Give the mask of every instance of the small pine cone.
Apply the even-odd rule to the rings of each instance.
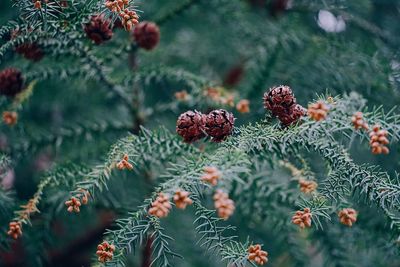
[[[194,202],[189,198],[190,193],[186,191],[177,191],[174,195],[174,197],[173,198],[177,208],[182,209],[184,209],[188,206],[186,205],[190,205]]]
[[[64,8],[66,8],[70,5],[68,5],[68,1],[66,0],[61,0],[60,2],[60,6]]]
[[[9,223],[9,229],[7,233],[10,236],[14,239],[18,239],[21,235],[22,237],[22,227],[21,222],[14,221]]]
[[[119,15],[121,19],[122,24],[127,31],[131,31],[134,25],[136,25],[140,22],[138,21],[139,17],[135,11],[126,9],[119,13]]]
[[[301,192],[308,194],[314,191],[315,191],[318,186],[318,184],[314,181],[309,181],[302,179],[300,179],[299,182],[299,184]]]
[[[119,12],[125,9],[125,7],[129,5],[129,0],[106,0],[105,5],[110,11],[115,12]]]
[[[296,211],[292,218],[292,223],[297,225],[302,229],[304,229],[306,227],[311,227],[311,223],[312,223],[311,219],[312,215],[310,209],[305,207],[303,211]]]
[[[85,205],[88,203],[90,195],[89,191],[86,190],[81,188],[81,189],[78,190],[82,193],[81,200],[82,204]]]
[[[269,110],[271,111],[274,116],[277,116],[289,113],[289,109],[295,104],[296,104],[296,100],[292,91],[290,87],[282,85],[280,86],[270,88],[270,90],[264,94],[263,98],[264,102],[264,107]]]
[[[163,218],[167,216],[169,214],[170,210],[172,207],[169,201],[169,196],[161,192],[158,196],[155,201],[151,203],[151,207],[148,212],[150,215],[155,216],[159,218]]]
[[[221,94],[221,90],[219,90],[220,88],[213,87],[209,87],[204,90],[204,95],[212,100],[216,102],[220,102]]]
[[[338,217],[339,217],[341,223],[350,227],[356,222],[358,213],[354,209],[350,208],[344,208],[338,213]]]
[[[126,154],[125,154],[122,159],[122,160],[118,162],[116,166],[118,168],[116,169],[122,170],[126,169],[131,170],[133,170],[133,166],[130,162],[129,164],[129,156]]]
[[[249,104],[250,104],[249,100],[245,99],[240,100],[237,104],[236,107],[236,109],[241,113],[249,113],[250,111]]]
[[[387,137],[389,133],[385,130],[381,130],[379,125],[373,125],[373,130],[369,133],[371,150],[373,154],[388,154],[389,152],[389,148],[385,145],[389,145],[389,141]]]
[[[35,0],[34,3],[34,8],[39,10],[40,9],[42,8],[41,1],[42,0]]]
[[[76,213],[80,212],[80,209],[81,203],[79,199],[75,197],[72,197],[71,199],[65,202],[65,204],[67,207],[67,211],[70,212],[76,212]]]
[[[307,110],[300,105],[298,104],[296,104],[291,107],[290,106],[288,113],[280,113],[282,114],[278,115],[278,118],[282,124],[282,125],[287,126],[297,123],[301,118],[307,114]]]
[[[8,68],[3,70],[0,72],[0,94],[6,96],[13,97],[19,93],[24,89],[24,80],[22,76],[22,74],[18,69],[12,68]]]
[[[312,119],[316,121],[320,121],[326,119],[329,109],[329,108],[323,101],[319,101],[315,103],[309,105],[308,110],[308,114]]]
[[[268,253],[265,251],[261,250],[261,245],[257,244],[258,245],[251,245],[248,249],[248,259],[249,261],[253,261],[257,264],[259,265],[263,265],[267,263],[268,261],[268,257],[267,259]]]
[[[233,114],[225,110],[221,109],[217,110],[214,110],[209,113],[206,118],[206,133],[210,136],[211,136],[213,141],[216,142],[220,142],[224,140],[225,138],[231,134],[234,126],[234,119],[235,121]]]
[[[97,246],[97,249],[96,254],[98,257],[99,262],[104,263],[112,259],[113,258],[113,254],[115,250],[115,246],[113,244],[109,244],[107,241],[103,241],[102,243]]]
[[[11,111],[4,111],[2,115],[3,121],[6,125],[12,126],[16,124],[18,119],[18,114],[15,112]]]
[[[211,166],[208,166],[204,167],[204,173],[201,178],[202,181],[209,183],[214,186],[216,186],[218,182],[218,181],[221,177],[221,172],[215,167]]]
[[[235,208],[234,201],[230,199],[229,200],[228,194],[224,192],[221,190],[217,190],[217,191],[214,195],[213,200],[214,198],[214,205],[217,210],[218,216],[223,219],[226,220],[234,213]]]
[[[357,112],[352,116],[351,120],[353,124],[355,129],[357,130],[359,129],[363,129],[367,130],[369,129],[368,124],[364,121],[362,112]]]
[[[133,32],[133,36],[138,46],[146,50],[151,50],[155,48],[158,44],[160,40],[160,32],[159,28],[155,23],[149,22],[140,22],[135,28]]]
[[[98,45],[102,43],[111,39],[113,35],[113,34],[110,21],[105,19],[103,15],[96,15],[91,17],[89,22],[88,23],[84,25],[84,30],[88,38],[94,41],[95,44]]]
[[[175,94],[174,95],[177,100],[182,101],[188,101],[190,98],[190,96],[186,90],[182,90],[182,91],[175,92]]]
[[[197,111],[187,111],[179,116],[176,126],[176,131],[179,135],[183,137],[185,142],[190,143],[198,140],[205,137],[205,133],[206,117],[205,115]]]
[[[224,105],[231,106],[229,107],[234,107],[234,95],[232,94],[226,94],[225,96],[220,98],[220,103]]]
[[[24,43],[26,44],[19,45],[15,50],[16,52],[24,57],[29,60],[31,60],[35,62],[39,61],[44,57],[44,53],[43,51],[37,43]]]
[[[224,76],[224,80],[223,84],[226,86],[230,86],[231,87],[235,86],[242,80],[244,73],[244,68],[243,64],[238,64],[240,65],[235,66],[229,70],[225,77]]]

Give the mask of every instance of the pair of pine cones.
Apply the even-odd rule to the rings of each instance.
[[[113,35],[111,25],[111,21],[105,18],[101,14],[96,16],[92,16],[87,24],[84,25],[84,30],[89,39],[93,40],[96,45],[101,44],[111,39]],[[133,36],[138,46],[146,50],[151,50],[155,48],[159,42],[160,38],[160,32],[159,28],[155,23],[149,22],[141,22],[134,28],[133,32]],[[114,26],[118,26],[121,21],[117,20]]]
[[[205,115],[200,112],[196,111],[188,111],[180,115],[177,121],[176,128],[177,133],[182,136],[185,142],[190,143],[194,142],[207,136],[207,135],[211,137],[213,142],[220,142],[224,140],[228,136],[232,133],[234,125],[234,118],[233,114],[223,109],[213,110],[209,114]]]

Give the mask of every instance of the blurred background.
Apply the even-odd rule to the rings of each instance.
[[[6,227],[16,207],[31,198],[44,174],[58,164],[93,165],[103,160],[111,144],[129,132],[138,133],[139,125],[152,129],[162,125],[174,132],[177,115],[189,109],[205,111],[221,106],[233,112],[239,125],[265,118],[262,102],[262,94],[274,85],[285,84],[292,88],[299,103],[305,106],[322,94],[334,96],[356,92],[365,98],[368,106],[381,106],[388,111],[400,103],[400,1],[393,0],[323,1],[301,0],[223,0],[213,1],[197,0],[177,1],[136,1],[142,21],[155,21],[160,28],[161,40],[153,51],[138,49],[133,40],[132,34],[118,28],[113,29],[113,39],[97,47],[88,39],[82,41],[94,55],[102,60],[105,72],[115,84],[125,84],[134,96],[133,110],[110,92],[112,86],[96,78],[96,69],[90,68],[90,61],[81,55],[75,56],[47,43],[40,44],[45,56],[38,63],[28,60],[11,50],[6,53],[0,64],[0,68],[13,67],[20,69],[32,87],[32,93],[19,110],[18,123],[13,127],[2,124],[0,132],[0,150],[12,156],[14,165],[2,177],[2,187],[7,193],[1,201],[13,203],[14,209],[2,210],[1,225]],[[111,181],[109,189],[85,212],[72,217],[64,211],[63,200],[68,197],[68,190],[52,189],[46,192],[46,201],[42,205],[43,212],[32,219],[33,227],[26,227],[27,242],[23,239],[11,244],[12,250],[2,249],[0,255],[0,266],[91,266],[96,245],[101,241],[104,230],[112,226],[114,220],[139,206],[152,189],[158,172],[148,165],[142,172],[126,173]],[[274,240],[274,245],[267,246],[270,254],[279,255],[271,260],[268,266],[400,266],[399,258],[381,249],[373,250],[374,241],[365,236],[355,253],[343,256],[339,250],[328,253],[332,259],[311,244],[306,262],[289,257],[286,243],[293,241],[279,237],[268,222],[260,225],[249,224],[240,208],[231,222],[239,228],[238,235],[245,240],[247,235],[257,240]],[[175,211],[165,221],[165,226],[176,240],[173,245],[186,259],[174,261],[174,266],[226,266],[216,257],[204,257],[204,249],[193,250],[195,235],[192,224],[193,212],[186,213]],[[389,156],[374,156],[367,152],[367,145],[354,142],[351,147],[351,153],[357,163],[367,162],[378,165],[392,174],[400,170],[399,147],[394,145]],[[211,86],[218,89],[223,95],[233,96],[235,105],[241,98],[250,100],[250,113],[240,113],[234,106],[204,100],[204,93]],[[10,0],[0,0],[0,25],[6,25],[8,21],[16,19],[19,13]],[[266,169],[264,174],[282,183],[291,179],[291,172]],[[127,266],[147,266],[143,261],[145,249],[127,258]],[[319,237],[319,242],[327,244],[339,234],[333,230]],[[187,100],[177,99],[175,92],[188,91],[190,96]],[[355,230],[352,234],[345,232],[349,241],[364,232]],[[8,101],[1,99],[2,112]],[[84,35],[83,29],[76,27],[75,31]],[[378,227],[376,231],[386,235],[385,230]],[[128,82],[124,78],[128,76],[134,77]]]

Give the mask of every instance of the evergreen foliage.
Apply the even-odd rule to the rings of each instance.
[[[3,116],[0,126],[0,266],[194,266],[256,266],[265,262],[271,266],[399,266],[400,224],[400,148],[400,113],[396,106],[400,101],[399,21],[400,5],[397,1],[362,0],[358,1],[330,0],[221,0],[145,1],[123,0],[9,0],[0,2],[0,71],[12,67],[22,72],[23,90],[16,95],[0,94],[0,110]],[[271,87],[288,83],[296,97],[286,92],[273,114],[263,106],[263,96]],[[179,115],[189,110],[200,111],[187,115],[180,126],[185,129],[183,139],[175,128]],[[181,211],[175,196],[178,191],[187,193],[186,209]],[[194,121],[191,114],[198,114],[195,139],[186,123]],[[211,137],[207,120],[212,120],[220,135]],[[2,78],[7,86],[13,82],[4,72]],[[281,122],[278,114],[289,116],[289,123]],[[85,29],[92,17],[98,15],[96,22]],[[236,117],[233,129],[229,115],[230,111]],[[294,106],[298,108],[296,116],[290,117]],[[302,108],[311,105],[306,116]],[[146,20],[155,24],[137,24]]]

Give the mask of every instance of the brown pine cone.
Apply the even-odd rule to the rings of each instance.
[[[8,68],[3,70],[0,72],[0,94],[3,95],[11,97],[15,96],[23,90],[24,80],[22,76],[22,74],[18,69],[12,68]]]
[[[26,44],[19,45],[15,50],[16,52],[24,57],[29,60],[36,61],[34,62],[39,61],[44,57],[44,53],[37,43],[24,43]]]
[[[211,136],[213,141],[216,142],[220,142],[224,140],[225,138],[231,134],[234,126],[234,119],[235,121],[233,114],[225,110],[221,109],[217,110],[214,110],[209,113],[206,118],[206,133],[210,136]]]
[[[155,23],[149,22],[141,22],[135,27],[133,32],[133,36],[139,47],[140,47],[146,50],[151,50],[156,47],[159,42],[160,38],[160,32],[159,28]]]
[[[205,137],[205,132],[206,116],[200,112],[196,111],[187,111],[179,116],[176,126],[176,131],[179,135],[183,137],[185,142],[190,143],[198,140]]]
[[[264,102],[264,107],[269,110],[271,111],[274,116],[281,116],[289,113],[289,109],[294,105],[296,104],[296,100],[290,87],[288,86],[280,85],[282,86],[273,87],[267,92],[265,93],[263,98]]]
[[[103,15],[97,15],[91,17],[89,22],[88,23],[84,25],[84,30],[87,34],[88,38],[94,41],[96,45],[98,45],[112,38],[113,34],[110,21],[105,19]]]
[[[278,118],[284,126],[288,126],[293,124],[299,121],[301,118],[307,114],[307,110],[305,108],[298,104],[294,104],[289,110],[288,113],[283,113],[278,116]]]

